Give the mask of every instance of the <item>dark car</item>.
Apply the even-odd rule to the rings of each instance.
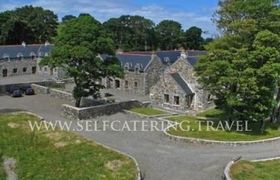
[[[35,94],[34,89],[30,88],[29,88],[25,90],[25,95],[34,95]]]
[[[12,97],[22,97],[22,93],[20,89],[16,89],[18,90],[14,90],[11,94]]]
[[[7,93],[11,94],[16,90],[20,90],[20,88],[16,86],[12,85],[11,87],[10,85],[7,89]]]
[[[19,88],[23,91],[21,92],[26,92],[26,90],[31,88],[31,85],[25,84],[24,85],[20,85]]]

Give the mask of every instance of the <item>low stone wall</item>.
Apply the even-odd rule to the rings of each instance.
[[[56,89],[54,89],[50,88],[49,91],[50,96],[56,98],[67,100],[73,102],[74,100],[72,93],[67,92]]]
[[[115,113],[120,112],[124,110],[130,109],[134,107],[139,107],[148,105],[135,100],[131,100],[133,101],[128,101],[115,103],[102,105],[95,106],[83,108],[79,108],[75,107],[65,104],[62,105],[62,115],[67,118],[70,119],[78,120],[82,120],[94,118],[99,116],[115,114]]]
[[[56,89],[51,88],[44,86],[36,84],[32,84],[31,86],[34,90],[36,94],[48,94],[52,97],[66,100],[73,102],[74,100],[74,99],[71,93]]]
[[[36,94],[48,94],[49,92],[49,88],[41,85],[35,84],[31,84],[31,86],[34,90]]]

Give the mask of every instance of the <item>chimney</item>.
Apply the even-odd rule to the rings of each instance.
[[[24,47],[26,47],[26,44],[23,40],[22,45]]]
[[[188,52],[184,50],[182,50],[181,53],[181,57],[185,59],[188,57]]]
[[[45,46],[47,46],[51,44],[47,41],[45,41]]]

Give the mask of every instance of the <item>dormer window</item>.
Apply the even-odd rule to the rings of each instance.
[[[135,72],[139,72],[140,68],[140,64],[137,63],[135,66]]]
[[[164,57],[164,62],[166,63],[170,63],[170,59],[168,57]]]
[[[34,60],[35,60],[36,56],[36,55],[33,51],[30,55],[31,59]]]
[[[129,63],[126,63],[124,66],[124,67],[127,71],[129,68]]]
[[[3,58],[4,60],[9,61],[10,61],[9,55],[5,54],[4,53]]]
[[[22,53],[18,53],[17,56],[18,61],[19,60],[23,60],[23,54]]]

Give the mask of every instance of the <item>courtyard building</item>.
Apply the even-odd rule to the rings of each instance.
[[[64,74],[62,70],[58,68],[50,68],[47,66],[42,67],[38,65],[42,58],[49,55],[51,50],[54,46],[47,42],[44,44],[31,44],[29,45],[23,42],[21,45],[10,45],[0,46],[0,77],[3,78],[13,76],[17,76],[35,74],[46,75],[58,78]]]
[[[211,95],[205,90],[204,90],[198,82],[194,71],[194,67],[198,60],[199,53],[190,53],[186,52],[182,52],[179,58],[174,63],[167,67],[165,69],[158,82],[151,88],[150,93],[150,98],[153,104],[160,107],[164,108],[177,110],[181,111],[192,110],[201,110],[206,108],[212,105]],[[205,52],[200,53],[204,54]]]

